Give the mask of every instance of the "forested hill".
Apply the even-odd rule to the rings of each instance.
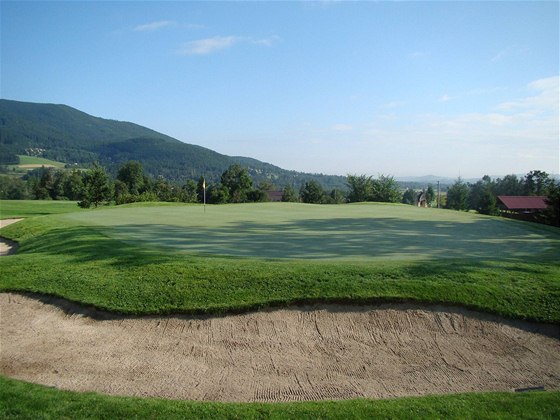
[[[28,155],[39,156],[66,163],[86,166],[97,161],[111,172],[115,172],[120,164],[129,160],[136,160],[142,163],[146,172],[154,177],[162,176],[171,181],[181,181],[205,176],[208,180],[217,180],[222,172],[234,163],[240,163],[248,169],[255,182],[268,180],[280,188],[287,184],[298,186],[303,182],[313,179],[318,180],[325,188],[344,187],[345,177],[302,173],[284,170],[276,166],[246,157],[230,157],[200,146],[188,144],[140,125],[95,117],[65,105],[41,104],[0,99],[0,164],[16,163],[17,155]]]

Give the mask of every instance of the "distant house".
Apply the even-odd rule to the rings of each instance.
[[[428,207],[428,205],[427,196],[425,191],[420,191],[422,192],[417,193],[416,202],[417,206],[420,207],[424,207],[424,208]]]
[[[522,220],[533,221],[535,220],[535,216],[540,212],[548,208],[546,196],[498,196],[498,200],[502,203],[498,203],[501,212],[504,216]]]
[[[283,192],[281,191],[266,191],[269,201],[274,202],[281,202],[282,200]]]

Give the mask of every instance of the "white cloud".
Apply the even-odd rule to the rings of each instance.
[[[215,36],[215,37],[191,41],[183,45],[183,47],[176,52],[181,55],[203,55],[212,53],[221,50],[232,47],[237,44],[242,43],[257,45],[261,46],[270,47],[280,39],[278,36],[273,36],[265,38],[258,38],[235,36]]]
[[[353,126],[348,124],[336,124],[331,128],[335,131],[351,131],[353,128]]]
[[[552,113],[558,114],[559,104],[559,76],[552,76],[554,77],[545,78],[534,81],[528,84],[527,88],[531,91],[537,91],[539,94],[521,98],[498,105],[497,109],[504,111],[513,111],[524,110],[533,114]]]
[[[450,100],[452,98],[447,94],[445,94],[441,96],[439,100],[442,102],[446,102]]]
[[[134,28],[134,31],[141,32],[150,32],[155,31],[161,29],[165,27],[173,26],[177,23],[173,21],[164,20],[162,21],[156,21],[145,24],[139,25]]]
[[[249,39],[252,44],[264,46],[269,47],[271,46],[280,40],[280,37],[276,36],[271,36],[271,37],[256,39]]]
[[[191,41],[185,44],[182,48],[177,51],[179,55],[203,55],[212,53],[221,50],[232,47],[235,43],[239,42],[240,38],[235,36],[224,36],[226,37],[215,36],[215,37]]]
[[[505,48],[500,51],[491,58],[491,62],[496,63],[502,61],[507,58],[511,56],[522,55],[522,54],[527,52],[529,50],[526,48],[522,48],[518,46],[514,45]]]

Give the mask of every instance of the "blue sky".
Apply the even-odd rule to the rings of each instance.
[[[559,174],[559,2],[538,2],[158,2],[1,2],[1,98],[34,102],[63,103],[96,116],[138,123],[192,144],[204,146],[224,154],[254,157],[287,169],[345,175],[349,173],[403,176],[434,174],[452,177],[476,177],[527,172],[535,168]]]

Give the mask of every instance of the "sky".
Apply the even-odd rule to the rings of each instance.
[[[100,117],[137,123],[181,140],[233,156],[248,156],[291,170],[341,175],[353,174],[407,176],[433,175],[463,178],[524,173],[536,169],[559,174],[559,1],[516,1],[358,2],[316,1],[255,2],[133,1],[50,2],[0,1],[0,98],[22,101],[65,104]]]

